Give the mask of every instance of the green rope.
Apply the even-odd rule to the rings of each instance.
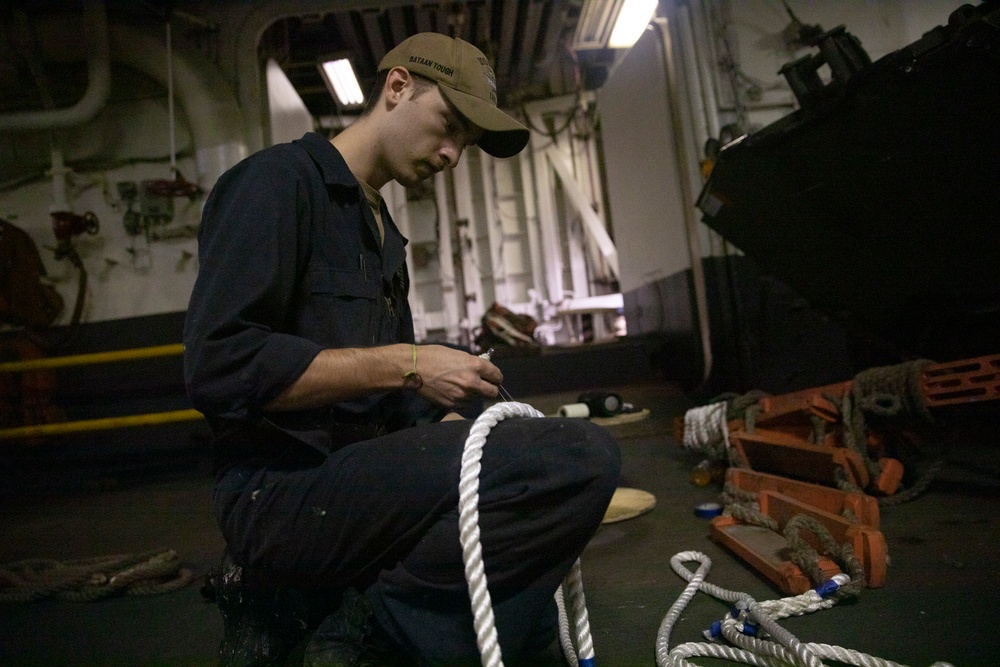
[[[810,419],[812,424],[811,441],[814,444],[821,445],[828,431],[828,421],[817,415],[810,415]]]
[[[732,395],[727,401],[727,420],[743,419],[744,423],[744,428],[747,433],[753,433],[755,429],[755,423],[756,417],[761,410],[759,403],[760,399],[770,395],[768,393],[760,390],[753,390],[741,395]]]
[[[806,530],[812,532],[820,542],[824,554],[833,559],[850,578],[852,582],[838,591],[838,597],[854,597],[859,595],[865,581],[863,569],[854,552],[850,543],[838,544],[826,528],[815,519],[805,514],[799,514],[792,517],[785,526],[783,534],[790,546],[789,559],[796,565],[817,585],[827,579],[819,566],[820,555],[800,534]],[[745,524],[760,526],[779,533],[780,527],[776,520],[760,511],[756,493],[740,489],[730,484],[726,484],[720,497],[725,507],[724,514],[732,517]]]
[[[824,554],[830,557],[851,578],[851,582],[840,588],[837,593],[838,598],[859,596],[866,582],[863,569],[854,552],[850,543],[838,544],[826,528],[815,519],[802,513],[792,517],[785,526],[784,535],[790,546],[791,552],[789,558],[794,563],[818,585],[827,579],[819,566],[820,555],[802,536],[802,532],[806,530],[814,534],[820,542]]]
[[[945,463],[944,458],[934,462],[930,467],[910,488],[890,496],[877,498],[880,506],[891,506],[898,505],[911,500],[923,493],[930,485],[936,477]]]
[[[724,514],[745,523],[764,527],[776,532],[780,529],[776,520],[761,512],[756,493],[740,489],[726,482],[723,487],[723,491],[720,495],[720,499],[724,507]]]
[[[866,414],[930,423],[935,421],[924,403],[921,387],[921,375],[923,370],[934,362],[927,360],[917,360],[897,365],[872,368],[858,373],[852,381],[851,391],[844,393],[841,408],[843,427],[843,438],[845,446],[860,455],[871,477],[878,477],[882,467],[868,454]],[[916,493],[896,494],[895,504],[911,499],[928,487],[939,466],[930,478],[921,480],[921,489]],[[838,478],[837,483],[842,490],[860,490]]]

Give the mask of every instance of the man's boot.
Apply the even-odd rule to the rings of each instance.
[[[214,596],[224,620],[224,637],[219,648],[219,667],[255,667],[284,665],[295,648],[307,635],[318,621],[310,615],[310,609],[315,607],[307,596],[292,588],[271,585],[238,564],[226,553],[220,571],[212,576],[207,588],[214,588]]]

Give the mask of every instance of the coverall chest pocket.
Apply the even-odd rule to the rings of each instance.
[[[353,346],[367,346],[372,344],[380,290],[379,281],[372,275],[361,270],[345,270],[322,266],[312,266],[307,273],[307,307],[301,310],[300,328],[314,341],[330,347]]]

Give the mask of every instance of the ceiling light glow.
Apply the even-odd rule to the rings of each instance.
[[[608,44],[609,48],[630,48],[638,39],[649,23],[657,6],[658,0],[625,0],[612,31]]]
[[[335,95],[341,105],[346,106],[361,105],[364,101],[364,97],[350,61],[347,58],[323,62],[321,68],[329,84],[333,89]]]

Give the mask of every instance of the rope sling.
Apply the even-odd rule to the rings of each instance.
[[[673,556],[670,562],[672,569],[689,583],[661,622],[657,635],[655,652],[657,667],[695,667],[687,658],[698,657],[717,658],[762,667],[822,667],[824,658],[861,667],[903,667],[897,663],[854,650],[827,644],[802,642],[776,622],[784,618],[803,615],[831,607],[838,602],[854,595],[851,587],[861,583],[851,575],[839,574],[815,588],[796,596],[761,602],[744,593],[727,590],[704,581],[711,567],[711,560],[705,554],[695,551],[684,551]],[[716,598],[732,604],[731,612],[704,633],[709,642],[687,642],[670,649],[669,642],[673,627],[690,601],[699,590]],[[693,574],[683,563],[693,561],[701,563]],[[953,667],[950,663],[938,661],[930,667]],[[734,646],[715,643],[718,638],[724,638]]]
[[[824,551],[846,571],[799,596],[760,604],[744,593],[735,593],[703,582],[712,563],[706,555],[693,551],[679,553],[671,559],[671,567],[690,583],[662,621],[656,640],[656,657],[659,667],[689,665],[686,659],[697,655],[722,658],[754,665],[767,666],[781,664],[821,667],[820,656],[866,667],[893,667],[898,664],[858,652],[822,644],[803,644],[777,624],[777,619],[824,609],[849,596],[857,596],[864,582],[862,569],[849,544],[837,545],[824,528],[809,517],[797,516],[787,523],[784,533],[793,549],[792,559],[817,582],[822,580],[817,553],[797,532],[811,530],[819,539]],[[169,550],[71,561],[31,559],[0,566],[0,601],[28,601],[49,597],[78,601],[91,601],[117,594],[152,595],[185,587],[194,578],[190,570],[180,568],[176,552]],[[461,545],[478,646],[483,667],[501,667],[503,663],[483,562],[478,517],[480,462],[488,434],[503,419],[545,417],[541,412],[526,404],[509,401],[489,407],[474,421],[464,447],[459,482],[459,524]],[[555,595],[559,616],[559,636],[565,657],[572,667],[593,667],[596,663],[578,558]],[[683,644],[670,651],[669,635],[680,614],[698,590],[734,603],[733,612],[712,627],[708,638],[724,637],[739,648],[710,644]],[[738,400],[712,404],[686,413],[684,446],[729,453],[727,422],[733,406],[741,402],[747,430],[752,430],[757,398],[747,395]],[[845,432],[859,423],[862,435],[849,442],[863,442],[864,428],[862,409],[854,412],[852,406],[870,406],[869,397],[885,410],[902,410],[905,401],[886,400],[884,393],[852,391],[850,406],[845,396]],[[681,564],[694,559],[702,564],[694,574]],[[747,504],[734,494],[733,508]],[[890,374],[882,373],[873,377],[880,383]],[[933,667],[946,667],[949,663],[937,662]]]

